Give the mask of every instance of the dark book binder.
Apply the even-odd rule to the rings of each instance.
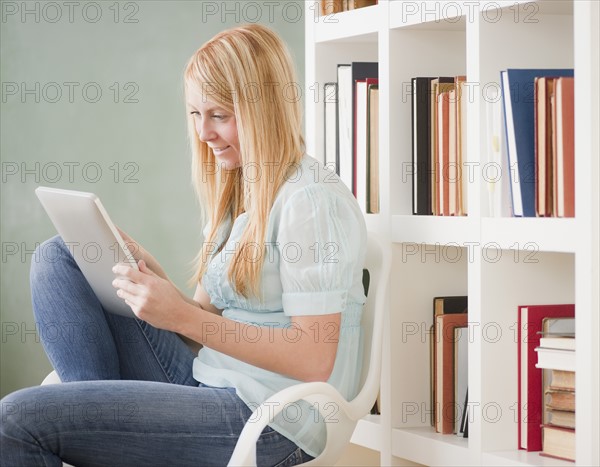
[[[431,215],[431,188],[430,127],[430,84],[433,77],[417,77],[412,79],[411,107],[412,113],[412,178],[413,184],[412,197],[413,215]]]

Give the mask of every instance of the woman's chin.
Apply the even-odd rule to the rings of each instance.
[[[227,170],[232,170],[237,168],[241,165],[239,160],[237,159],[233,159],[230,157],[222,157],[216,156],[217,161],[218,161],[221,168]]]

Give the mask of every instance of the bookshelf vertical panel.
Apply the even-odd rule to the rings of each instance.
[[[481,320],[473,325],[481,344],[481,400],[469,402],[478,404],[481,424],[482,450],[489,451],[518,449],[518,342],[517,338],[518,305],[574,303],[575,293],[574,271],[575,263],[574,255],[565,253],[528,252],[515,250],[501,250],[488,248],[482,250]]]
[[[575,187],[576,217],[579,228],[575,234],[577,241],[576,264],[576,334],[577,338],[576,403],[577,411],[576,424],[576,460],[582,465],[600,465],[600,394],[599,390],[600,372],[598,361],[600,350],[598,331],[600,327],[600,293],[598,285],[600,281],[599,265],[600,261],[600,228],[598,214],[600,210],[600,164],[598,156],[600,152],[600,109],[600,3],[594,0],[574,2],[574,14],[577,31],[575,38],[575,69],[576,73],[575,102],[575,138],[576,162]],[[579,410],[583,406],[587,410]]]

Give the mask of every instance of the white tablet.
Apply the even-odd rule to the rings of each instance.
[[[138,270],[136,261],[96,195],[92,193],[44,187],[38,187],[35,192],[59,234],[67,245],[77,264],[106,311],[134,318],[132,310],[116,293],[117,289],[112,286],[112,281],[116,277],[111,268],[117,263],[125,263]]]

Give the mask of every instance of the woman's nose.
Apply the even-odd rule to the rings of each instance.
[[[196,123],[196,127],[199,139],[203,142],[206,142],[214,139],[215,135],[214,131],[210,128],[210,123],[203,119],[198,119]]]

